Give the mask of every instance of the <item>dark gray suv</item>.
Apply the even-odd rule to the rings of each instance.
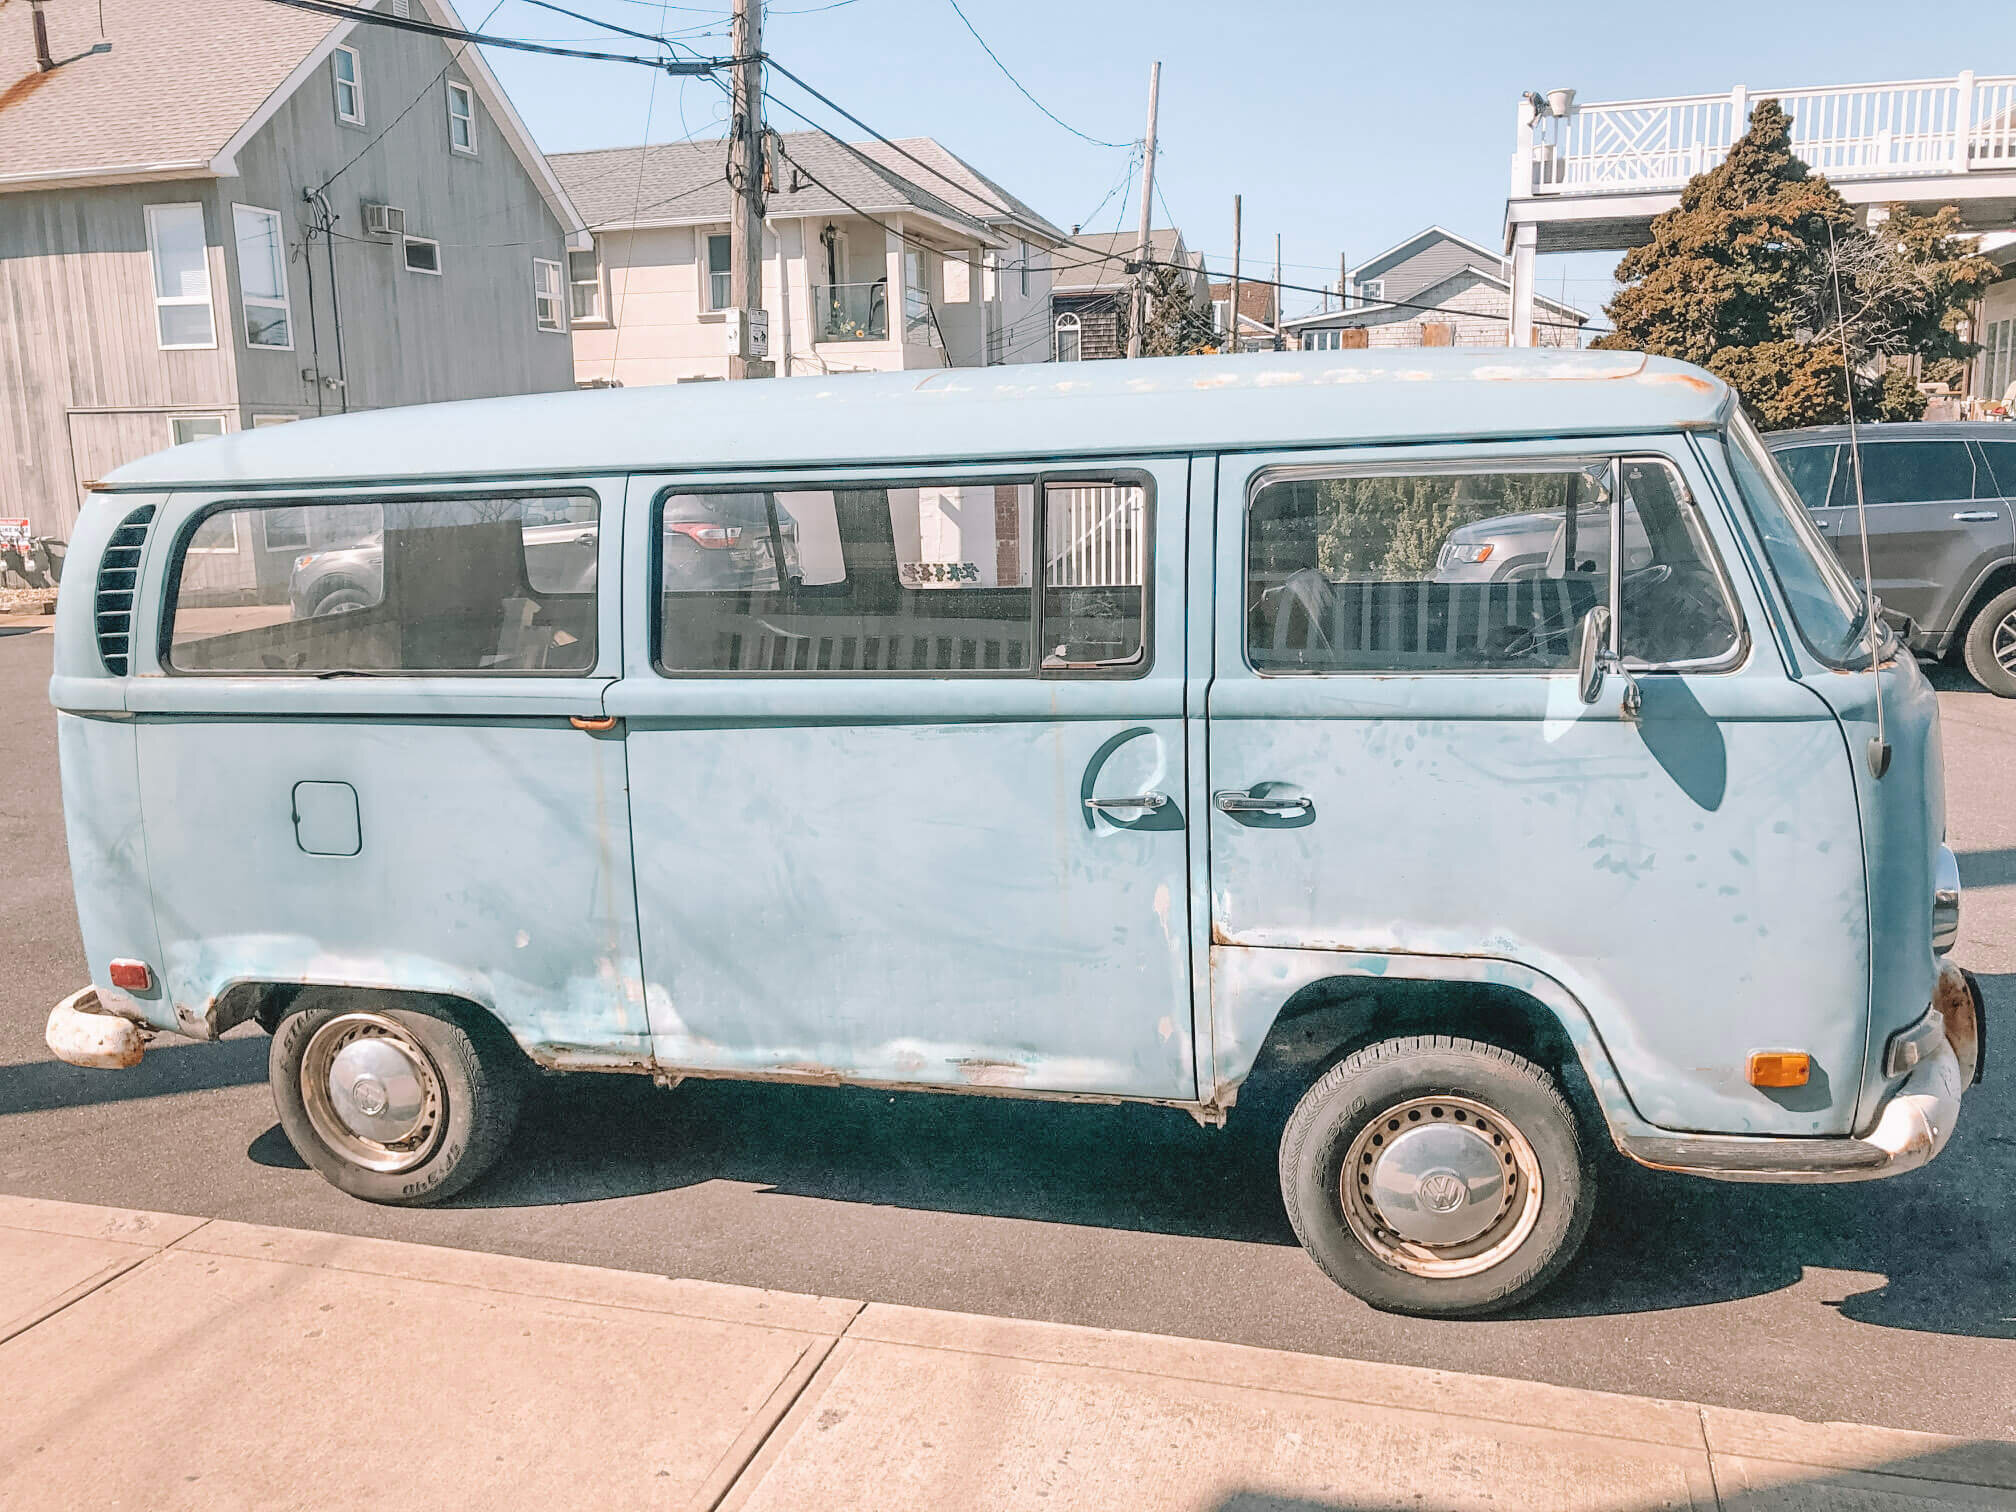
[[[1871,424],[1859,428],[1873,586],[1885,609],[1910,619],[1909,644],[1923,656],[1960,658],[1974,679],[1999,696],[2016,697],[2016,499],[2016,425],[2005,422]],[[1846,567],[1860,580],[1862,561],[1847,426],[1782,431],[1766,437],[1767,443]]]

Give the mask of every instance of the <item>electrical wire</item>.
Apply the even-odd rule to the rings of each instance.
[[[1025,87],[974,26],[956,0],[946,1],[976,41],[1014,87],[1047,118],[1070,133],[1096,146],[1117,149],[1130,146],[1130,143],[1106,141],[1092,136],[1060,118],[1039,100]]]
[[[641,214],[643,187],[646,175],[658,76],[654,73],[647,96],[642,145],[639,152],[633,204],[630,220],[633,225]],[[610,320],[615,329],[611,343],[609,379],[615,383],[624,327],[612,293],[610,299]],[[625,275],[625,306],[628,301],[627,275],[634,266],[634,258],[627,255],[634,250],[634,234],[626,246]],[[661,31],[664,25],[666,7],[661,0],[659,23]],[[545,4],[547,0],[531,0],[531,4]]]
[[[626,63],[648,67],[677,75],[703,75],[735,65],[736,59],[701,59],[688,63],[671,60],[559,47],[507,37],[488,35],[367,9],[335,0],[268,0],[272,3],[318,14],[354,20],[358,22],[490,47],[586,60]]]

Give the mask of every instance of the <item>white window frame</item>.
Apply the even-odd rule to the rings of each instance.
[[[732,233],[704,232],[701,236],[701,308],[708,313],[724,311],[732,306],[732,283],[733,279],[732,260]],[[725,275],[716,275],[712,270],[712,247],[716,240],[730,241],[730,268]],[[724,276],[728,279],[727,292],[718,303],[715,299],[713,279],[717,276]]]
[[[402,263],[408,272],[430,276],[442,277],[441,243],[435,239],[406,234],[402,239]],[[410,248],[416,244],[423,245],[433,248],[434,268],[414,267],[409,258]]]
[[[448,137],[451,153],[473,157],[478,156],[475,103],[472,86],[449,79],[446,84]],[[458,121],[466,126],[467,144],[458,144],[454,136]],[[458,97],[465,108],[459,114],[456,108]]]
[[[1302,350],[1326,351],[1341,350],[1341,327],[1307,329],[1302,335]]]
[[[608,302],[604,268],[598,243],[585,250],[571,249],[566,252],[568,279],[568,313],[572,324],[608,324]],[[585,287],[593,288],[595,297],[591,314],[581,314],[574,308],[574,291]],[[578,278],[574,276],[573,259],[583,256],[593,258],[593,273],[591,278]]]
[[[232,207],[234,255],[238,256],[241,304],[247,347],[255,350],[294,351],[293,326],[288,285],[286,243],[282,218],[278,212],[261,207],[233,202]],[[243,241],[238,232],[238,218],[241,214],[264,217],[272,221],[277,249],[280,297],[252,296],[247,290],[244,272],[242,250]],[[285,319],[288,339],[285,343],[255,342],[252,338],[252,314],[253,309],[278,310]]]
[[[214,421],[218,428],[217,434],[221,436],[229,433],[228,418],[220,413],[194,413],[168,415],[169,442],[172,447],[212,438],[207,436],[185,437],[178,432],[182,423],[192,421]],[[228,546],[190,546],[187,554],[222,555],[237,555],[241,549],[237,524],[234,519],[232,544]]]
[[[568,287],[565,268],[560,262],[550,259],[534,257],[532,261],[534,280],[534,316],[537,329],[544,332],[563,333],[567,330],[567,313]],[[542,287],[542,272],[551,269],[551,288]],[[552,314],[550,322],[542,307],[547,301],[551,302]]]
[[[361,56],[356,48],[339,45],[332,50],[330,62],[332,86],[332,101],[337,119],[342,123],[361,126],[365,123],[362,93]],[[351,77],[347,81],[341,76],[338,58],[348,58]],[[346,88],[350,91],[352,111],[346,114],[343,105],[343,93]]]
[[[203,233],[203,255],[204,289],[200,295],[161,296],[159,247],[156,228],[158,213],[170,211],[195,211],[200,228],[203,224],[203,208],[200,202],[172,202],[145,205],[144,214],[149,253],[150,289],[154,296],[157,346],[160,350],[209,350],[218,347],[217,328],[208,255],[207,228]],[[160,312],[163,307],[201,305],[209,314],[209,339],[198,342],[169,343],[162,339]]]
[[[1053,326],[1053,360],[1061,362],[1083,360],[1083,334],[1082,319],[1076,312],[1067,310],[1056,317]],[[1062,342],[1067,329],[1071,335],[1076,349],[1072,357],[1064,357],[1062,349]]]
[[[1023,298],[1028,298],[1031,293],[1031,264],[1033,257],[1033,250],[1027,239],[1022,239],[1019,244],[1020,250],[1020,291]]]
[[[1361,305],[1384,303],[1383,278],[1361,282],[1358,287]]]
[[[301,417],[292,413],[276,413],[256,413],[251,418],[251,426],[256,429],[294,422]]]
[[[306,552],[310,547],[310,538],[308,508],[304,505],[271,507],[257,511],[260,522],[261,548],[268,552]],[[291,542],[284,540],[276,544],[272,539],[272,522],[277,515],[292,507],[300,519],[299,542]]]

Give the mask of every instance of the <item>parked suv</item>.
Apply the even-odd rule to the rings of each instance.
[[[1859,428],[1872,583],[1885,608],[1909,619],[1908,643],[1923,656],[1960,658],[1976,681],[2002,697],[2016,697],[2016,447],[2016,426],[1998,422],[1876,424]],[[1784,430],[1766,440],[1843,564],[1859,579],[1863,569],[1847,426]]]

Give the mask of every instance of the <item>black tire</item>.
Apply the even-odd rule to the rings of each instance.
[[[318,599],[312,611],[312,617],[320,617],[363,610],[373,606],[377,600],[367,590],[358,585],[339,581]]]
[[[1465,1317],[1509,1308],[1541,1291],[1570,1262],[1586,1234],[1596,1195],[1595,1167],[1572,1110],[1553,1078],[1528,1060],[1497,1046],[1443,1034],[1389,1039],[1354,1052],[1332,1068],[1303,1094],[1283,1132],[1278,1163],[1284,1202],[1296,1235],[1317,1264],[1340,1286],[1381,1310],[1418,1316]],[[1387,1134],[1375,1125],[1393,1114],[1400,1134],[1446,1119],[1474,1133],[1482,1156],[1502,1155],[1514,1176],[1501,1182],[1502,1211],[1469,1247],[1410,1244],[1389,1230],[1364,1178]],[[1478,1201],[1470,1184],[1458,1181],[1459,1205]],[[1359,1179],[1348,1199],[1344,1183],[1347,1158]],[[1395,1262],[1395,1254],[1436,1273],[1424,1275]],[[1349,1200],[1357,1223],[1373,1235],[1362,1239],[1345,1210]],[[1441,1172],[1421,1177],[1418,1198]],[[1468,1154],[1472,1135],[1455,1136]],[[1394,1240],[1384,1255],[1372,1245]]]
[[[1984,603],[1970,621],[1963,640],[1962,657],[1967,671],[1985,690],[2005,698],[2016,698],[2016,666],[2006,665],[1997,656],[1997,644],[2000,640],[2005,655],[2016,656],[2016,586],[1999,593]]]
[[[419,1207],[443,1201],[480,1178],[507,1147],[519,1114],[525,1080],[522,1056],[501,1028],[478,1016],[419,997],[364,994],[310,987],[275,1028],[269,1053],[269,1080],[283,1130],[300,1157],[337,1188],[367,1201]],[[344,1035],[393,1039],[407,1056],[421,1051],[434,1098],[422,1132],[402,1146],[376,1146],[360,1137],[347,1148],[339,1126],[331,1132],[332,1107],[322,1099],[311,1113],[304,1063],[312,1052],[318,1059]],[[375,1153],[384,1169],[365,1163]]]

